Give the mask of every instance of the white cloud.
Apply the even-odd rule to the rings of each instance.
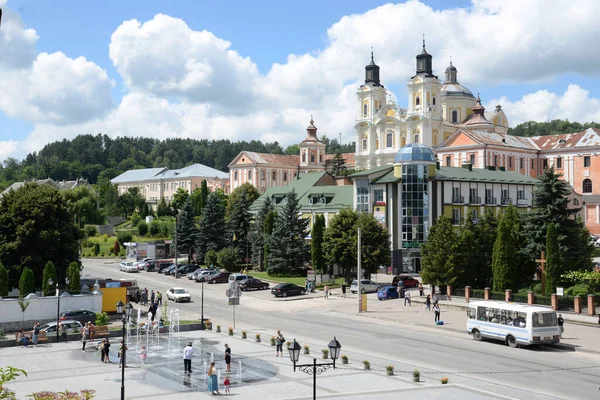
[[[474,0],[471,7],[436,10],[415,0],[400,4],[387,4],[360,14],[344,16],[326,31],[327,44],[322,48],[306,54],[290,54],[285,63],[273,64],[268,72],[261,74],[251,59],[235,51],[235,45],[207,31],[193,31],[183,20],[160,14],[148,21],[126,20],[112,33],[109,55],[128,91],[119,104],[111,108],[109,94],[111,81],[104,70],[83,58],[71,59],[60,53],[36,55],[34,48],[38,35],[32,30],[26,30],[17,15],[11,14],[0,30],[0,83],[8,88],[0,94],[0,108],[10,116],[34,122],[34,131],[20,149],[36,150],[49,141],[84,133],[158,137],[227,138],[231,140],[276,140],[285,146],[303,139],[309,116],[313,114],[320,133],[336,139],[341,131],[345,142],[352,140],[355,117],[356,88],[362,82],[371,46],[375,46],[375,55],[384,85],[404,85],[415,72],[414,56],[421,51],[421,34],[425,31],[428,51],[434,56],[434,71],[441,79],[451,54],[459,72],[459,79],[477,93],[477,84],[538,83],[554,79],[562,74],[571,73],[595,76],[600,72],[600,53],[592,51],[600,40],[600,2],[592,0],[573,1],[557,0],[550,8],[544,0],[532,0],[525,5],[520,1]],[[598,120],[598,99],[591,98],[585,89],[572,84],[562,95],[541,90],[517,100],[505,97],[490,101],[490,105],[501,103],[512,125],[528,120],[545,120],[559,118],[582,121]],[[13,51],[15,65],[2,65],[2,51]],[[406,106],[402,97],[398,105]]]

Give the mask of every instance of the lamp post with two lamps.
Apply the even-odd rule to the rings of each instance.
[[[120,299],[116,306],[117,308],[117,313],[122,316],[122,320],[123,324],[122,331],[123,339],[122,337],[123,346],[122,344],[121,365],[122,372],[121,383],[121,400],[125,400],[125,388],[124,384],[125,376],[124,374],[126,362],[126,351],[127,347],[126,338],[126,325],[129,321],[133,308],[130,302],[128,302],[126,307]]]
[[[317,363],[317,359],[313,358],[313,364],[304,364],[298,365],[297,362],[298,362],[301,349],[301,345],[294,339],[292,345],[288,347],[289,355],[294,367],[294,372],[297,368],[301,371],[313,376],[313,400],[316,400],[316,376],[324,372],[330,368],[336,369],[335,363],[340,354],[341,345],[337,340],[335,336],[332,341],[328,344],[330,357],[333,362],[331,363]]]
[[[60,324],[60,289],[58,279],[57,280],[56,285],[57,307],[57,315],[56,336],[56,342],[59,343],[60,339],[59,334],[60,334],[59,330]],[[52,278],[48,278],[48,285],[51,286],[55,283],[54,282]],[[70,281],[68,277],[66,277],[65,280],[65,284],[68,285]]]

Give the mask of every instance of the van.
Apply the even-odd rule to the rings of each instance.
[[[229,284],[231,284],[234,282],[238,283],[238,285],[241,281],[251,278],[248,275],[240,273],[234,273],[236,274],[231,274],[228,279]]]

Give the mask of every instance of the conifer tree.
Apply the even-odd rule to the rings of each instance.
[[[494,291],[503,291],[507,289],[517,290],[518,285],[518,280],[517,276],[518,270],[516,264],[518,258],[515,253],[515,245],[512,234],[510,222],[505,218],[501,217],[499,222],[496,240],[494,244],[492,259],[493,285],[492,287]]]
[[[428,237],[428,242],[424,244],[421,249],[422,257],[422,267],[421,276],[424,283],[439,286],[441,290],[448,285],[454,285],[459,275],[457,255],[457,240],[456,233],[449,218],[441,215],[431,228]]]
[[[265,229],[264,225],[267,214],[273,210],[273,206],[269,198],[267,197],[259,210],[251,226],[251,231],[250,238],[251,244],[252,264],[261,270],[264,258],[265,234]]]
[[[263,263],[263,270],[269,271],[268,267],[269,263],[268,261],[269,257],[270,249],[270,244],[269,246],[271,235],[272,235],[275,218],[277,213],[273,210],[266,215],[264,223],[264,235],[263,258],[264,256]]]
[[[22,271],[21,276],[19,282],[19,297],[25,297],[29,294],[34,292],[35,288],[34,283],[34,275],[32,270],[28,267],[24,267]]]
[[[229,234],[228,234],[231,239],[231,245],[237,249],[239,254],[239,258],[243,258],[249,249],[249,233],[252,216],[249,211],[251,205],[259,196],[258,192],[253,185],[248,183],[242,185],[234,190],[229,197],[227,206],[226,217]]]
[[[547,228],[546,241],[546,262],[545,271],[546,275],[545,282],[545,291],[546,295],[554,294],[557,284],[560,282],[560,278],[564,271],[564,267],[559,248],[557,231],[554,223],[549,223]]]
[[[196,242],[196,250],[198,258],[202,260],[208,250],[214,250],[218,252],[225,247],[227,241],[225,223],[224,225],[225,210],[222,202],[217,193],[211,193],[208,197],[207,202],[202,214]]]
[[[54,294],[55,290],[55,284],[57,281],[56,271],[54,265],[52,261],[48,261],[45,265],[43,272],[42,279],[42,291],[44,296],[50,296]],[[48,284],[50,279],[52,279],[53,283],[52,285]]]
[[[316,215],[311,234],[311,248],[312,268],[318,273],[322,274],[325,270],[325,258],[323,252],[323,238],[325,227],[325,219],[324,215]]]
[[[188,255],[188,262],[191,262],[192,256],[197,239],[198,231],[196,224],[193,206],[189,198],[184,204],[183,209],[178,218],[177,231],[177,247],[179,251]]]
[[[67,277],[69,278],[69,282],[67,286],[67,290],[72,294],[78,294],[80,290],[81,286],[80,277],[80,265],[76,262],[72,262],[68,265],[67,272]]]
[[[331,173],[333,176],[337,176],[344,175],[347,169],[345,165],[345,161],[339,149],[336,151],[332,161]]]
[[[9,290],[9,279],[8,270],[4,267],[2,263],[0,261],[0,297],[4,297],[8,296]]]

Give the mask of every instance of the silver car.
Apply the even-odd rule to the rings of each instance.
[[[362,279],[360,285],[361,283],[361,293],[368,293],[377,292],[381,286],[381,285],[367,279]],[[357,280],[353,280],[350,287],[350,291],[353,293],[357,293],[358,291],[358,282]]]
[[[61,321],[61,325],[70,333],[79,333],[83,327],[80,321],[73,320],[64,320],[66,321]],[[57,322],[52,322],[42,325],[39,329],[47,333],[56,333],[56,328]]]

